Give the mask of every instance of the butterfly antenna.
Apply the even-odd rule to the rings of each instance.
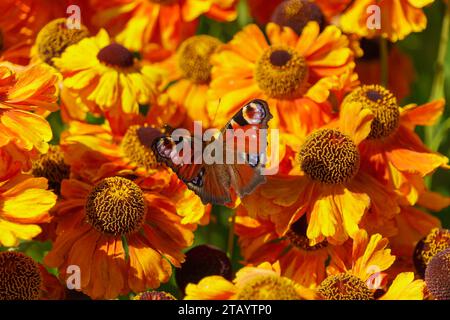
[[[214,116],[212,121],[211,126],[212,127],[214,128],[214,125],[218,111],[221,101],[221,98],[220,98],[217,105]]]

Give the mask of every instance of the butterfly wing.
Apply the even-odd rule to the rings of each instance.
[[[253,100],[244,106],[227,124],[222,130],[220,136],[224,144],[224,149],[232,152],[233,160],[222,164],[217,163],[207,164],[203,162],[203,152],[205,145],[196,138],[188,135],[180,137],[175,141],[173,137],[155,133],[152,128],[145,127],[138,130],[138,135],[141,143],[151,148],[159,161],[164,163],[173,170],[186,185],[199,196],[204,204],[209,203],[224,205],[232,200],[231,188],[241,197],[252,192],[256,186],[265,181],[265,177],[260,173],[264,167],[266,144],[261,145],[261,129],[268,129],[268,121],[272,118],[266,102],[262,100]],[[191,150],[191,154],[184,154],[184,150]],[[231,147],[229,141],[234,141]],[[255,149],[250,146],[259,146]],[[196,148],[196,143],[201,146]]]
[[[225,166],[221,165],[208,165],[203,163],[202,155],[203,145],[197,138],[190,136],[181,136],[179,137],[167,136],[153,128],[145,127],[138,130],[138,137],[143,144],[152,149],[159,162],[163,163],[173,170],[182,181],[186,184],[188,188],[196,193],[201,199],[203,203],[225,204],[231,201],[230,186],[230,178]],[[182,153],[189,150],[190,154]],[[195,143],[199,144],[196,149]]]
[[[266,159],[267,137],[268,122],[272,118],[267,103],[262,100],[257,99],[251,101],[238,111],[234,117],[230,120],[222,131],[224,139],[225,148],[227,152],[231,151],[233,155],[233,161],[227,167],[230,177],[231,185],[240,198],[252,192],[257,186],[265,181],[265,176],[261,173],[264,168]]]

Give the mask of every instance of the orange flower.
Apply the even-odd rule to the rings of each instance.
[[[169,97],[179,105],[184,106],[187,112],[188,120],[194,121],[202,121],[204,127],[208,128],[211,124],[207,108],[208,103],[214,104],[217,108],[219,101],[208,102],[207,95],[211,77],[211,69],[210,56],[217,51],[221,44],[221,42],[215,38],[207,35],[198,35],[187,39],[182,43],[177,52],[168,59],[160,64],[167,70],[171,81],[176,81],[167,90]],[[184,127],[191,128],[192,123],[185,123]]]
[[[230,21],[236,19],[236,12],[234,8],[236,4],[236,0],[154,0],[150,1],[146,0],[115,0],[106,2],[101,0],[93,0],[92,5],[99,11],[94,17],[94,21],[101,26],[106,26],[113,35],[117,35],[117,40],[129,49],[137,51],[143,50],[147,44],[154,43],[158,43],[165,49],[174,51],[183,40],[195,34],[195,32],[199,16],[205,14],[210,17],[222,21]]]
[[[372,128],[368,137],[359,147],[362,158],[362,167],[376,177],[382,180],[384,184],[397,191],[401,196],[405,197],[408,203],[413,205],[418,201],[419,195],[424,189],[422,178],[430,174],[441,166],[445,167],[448,162],[448,158],[440,154],[433,152],[424,145],[414,130],[417,125],[432,125],[442,114],[444,106],[444,100],[439,100],[419,106],[413,104],[400,108],[392,93],[378,85],[371,85],[358,88],[345,98],[343,105],[351,103],[360,103],[365,108],[373,111],[375,119],[372,123]]]
[[[259,98],[267,100],[274,118],[271,125],[290,131],[301,127],[306,133],[328,122],[333,115],[331,105],[326,102],[331,90],[339,84],[338,76],[353,68],[353,55],[347,38],[335,26],[327,26],[321,34],[317,22],[309,22],[299,37],[292,29],[286,27],[282,28],[270,22],[265,29],[271,44],[268,44],[263,34],[255,24],[247,26],[216,54],[212,56],[212,77],[210,99],[221,99],[216,118],[218,123],[223,125],[233,116],[244,103],[253,98]],[[215,114],[217,107],[211,105],[209,111],[210,115]]]
[[[236,219],[236,233],[239,237],[240,252],[247,263],[254,264],[258,264],[266,261],[272,263],[279,261],[281,269],[281,275],[285,276],[306,287],[316,287],[326,276],[326,262],[329,256],[329,251],[333,247],[325,241],[314,245],[310,245],[310,241],[306,236],[307,223],[306,222],[306,214],[301,218],[291,225],[285,236],[281,237],[276,233],[275,226],[271,221],[259,218],[255,219],[248,216],[243,207],[240,207]]]
[[[24,0],[20,1],[14,0],[5,0],[0,3],[0,12],[2,12],[2,16],[0,19],[0,60],[7,60],[14,63],[25,65],[29,62],[29,55],[35,34],[37,33],[39,26],[38,21],[36,21],[37,15],[37,10],[35,1],[31,0]]]
[[[330,21],[335,17],[339,15],[351,4],[352,0],[314,0],[314,1],[321,9],[324,14]]]
[[[178,214],[183,217],[182,224],[197,223],[205,224],[209,222],[209,214],[210,206],[204,206],[196,195],[168,169],[162,166],[157,162],[153,152],[141,143],[138,133],[140,125],[136,124],[131,125],[125,135],[114,134],[110,129],[107,122],[103,125],[93,125],[76,122],[71,122],[68,130],[61,135],[61,146],[65,155],[65,160],[71,167],[72,176],[91,181],[97,181],[102,177],[119,174],[124,175],[133,175],[143,177],[151,177],[156,184],[161,188],[161,192],[173,201],[176,205]],[[163,190],[171,190],[166,195]]]
[[[16,246],[20,239],[26,240],[30,240],[40,234],[41,230],[38,224],[50,221],[48,211],[56,204],[56,195],[47,190],[47,181],[43,178],[33,178],[32,176],[24,174],[19,174],[7,180],[0,181],[0,201],[2,204],[0,211],[0,244],[3,246]]]
[[[253,194],[241,200],[250,215],[269,219],[275,224],[277,232],[280,236],[284,236],[292,224],[305,214],[308,222],[307,235],[313,245],[325,240],[333,244],[343,243],[349,236],[353,238],[357,232],[362,218],[369,208],[375,212],[381,212],[392,219],[399,211],[394,192],[386,188],[360,168],[361,155],[357,147],[366,137],[370,133],[373,116],[369,110],[362,109],[360,105],[345,105],[341,111],[339,121],[334,124],[316,131],[309,135],[301,145],[294,168],[290,176],[267,176],[267,183],[259,187]]]
[[[48,142],[52,137],[52,132],[48,122],[40,115],[45,115],[52,111],[57,110],[58,89],[57,85],[59,77],[51,68],[43,65],[38,65],[26,68],[22,68],[6,63],[0,63],[0,148],[7,148],[16,154],[25,152],[31,155],[37,152],[44,153],[48,150]],[[15,160],[19,160],[18,156]]]
[[[400,101],[405,98],[410,94],[410,88],[415,78],[415,72],[413,64],[409,56],[401,52],[397,46],[392,46],[389,51],[388,62],[390,70],[396,70],[393,72],[389,72],[388,87],[397,98]],[[381,66],[379,56],[379,46],[378,41],[362,39],[361,44],[364,54],[361,58],[356,61],[356,71],[362,84],[367,85],[379,83],[381,76]]]
[[[281,276],[280,271],[280,266],[278,262],[272,264],[265,262],[257,266],[248,266],[244,267],[236,273],[236,278],[231,282],[220,276],[209,276],[204,278],[197,284],[188,284],[186,288],[186,300],[299,300],[312,299],[314,295],[311,290],[304,288],[288,278]]]
[[[181,225],[181,219],[177,214],[176,204],[167,195],[174,191],[160,186],[154,177],[131,180],[117,176],[104,178],[96,182],[71,179],[62,181],[62,199],[55,209],[56,220],[58,224],[56,231],[57,236],[52,249],[45,258],[45,264],[59,269],[60,278],[64,281],[67,276],[66,271],[68,265],[78,265],[81,270],[81,291],[96,299],[102,298],[111,299],[130,292],[141,292],[151,288],[158,288],[161,283],[169,280],[172,270],[171,264],[178,268],[184,260],[184,255],[181,250],[192,244],[194,225]]]
[[[327,269],[328,277],[320,285],[317,290],[319,298],[334,300],[370,300],[375,298],[374,294],[376,290],[381,290],[385,294],[379,298],[385,300],[423,300],[425,284],[423,280],[414,280],[414,274],[410,272],[401,273],[396,276],[390,286],[388,286],[385,271],[389,269],[394,262],[395,258],[387,247],[389,242],[386,238],[382,238],[380,234],[375,234],[369,237],[366,231],[361,229],[356,235],[353,241],[353,246],[348,248],[342,246],[340,250],[335,250],[332,255],[332,261],[330,265]]]
[[[393,252],[397,257],[397,258],[393,267],[397,267],[401,269],[401,271],[415,271],[412,258],[414,254],[415,247],[420,240],[430,233],[430,231],[441,226],[440,220],[430,214],[418,209],[411,207],[406,207],[402,206],[401,209],[400,214],[395,217],[395,224],[397,231],[395,236],[388,238]]]
[[[344,31],[348,33],[355,33],[362,37],[367,37],[371,38],[380,35],[394,42],[403,39],[412,32],[419,32],[426,28],[427,21],[426,16],[423,11],[424,7],[434,2],[434,0],[377,0],[356,0],[351,3],[349,7],[342,15],[340,19],[341,26]],[[366,9],[372,5],[378,6],[381,12],[380,16],[381,28],[368,28],[368,21],[374,13]]]

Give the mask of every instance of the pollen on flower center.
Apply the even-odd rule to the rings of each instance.
[[[308,136],[299,153],[299,157],[301,168],[311,179],[324,183],[331,184],[343,183],[348,181],[353,178],[358,171],[360,163],[360,156],[357,147],[351,138],[337,130],[333,129],[323,129],[313,133]]]
[[[209,82],[211,75],[211,70],[212,66],[210,62],[210,57],[217,49],[220,44],[218,40],[213,37],[206,35],[197,35],[199,36],[194,36],[184,41],[181,45],[177,53],[178,61],[178,65],[184,77],[189,79],[195,83],[205,83]]]
[[[325,240],[321,242],[314,245],[310,245],[310,239],[308,239],[306,235],[307,229],[307,222],[306,213],[302,217],[293,224],[292,224],[290,228],[286,234],[286,236],[290,243],[299,249],[307,251],[313,251],[321,249],[327,247],[327,241]]]
[[[444,229],[434,228],[429,234],[418,242],[415,248],[413,259],[415,267],[418,273],[423,277],[425,273],[425,270],[428,264],[433,257],[440,252],[450,247],[450,230]]]
[[[120,146],[123,153],[128,158],[139,166],[143,167],[147,170],[155,169],[158,165],[155,155],[152,150],[141,142],[137,132],[140,131],[141,126],[137,125],[132,125],[134,126],[129,127],[121,142]],[[147,129],[152,130],[152,127]]]
[[[112,43],[103,48],[98,52],[97,56],[98,60],[108,65],[117,67],[122,68],[127,68],[133,66],[134,62],[134,58],[133,53],[123,46],[117,43]]]
[[[88,196],[85,207],[87,222],[91,224],[97,231],[107,235],[119,236],[133,233],[139,230],[143,223],[147,211],[143,193],[141,189],[133,181],[120,177],[110,177],[102,180],[94,187]]]
[[[271,21],[281,26],[286,26],[292,28],[297,34],[301,34],[303,29],[309,21],[315,21],[321,26],[323,26],[325,20],[323,14],[318,6],[314,3],[307,0],[289,0],[282,2],[277,6],[272,15]]]
[[[344,273],[336,275],[332,275],[328,277],[322,282],[318,288],[318,292],[321,297],[326,300],[370,300],[374,299],[373,293],[363,281],[357,277],[347,273]]]
[[[425,281],[429,290],[432,293],[433,297],[439,300],[450,300],[450,248],[440,252],[435,256],[431,260],[428,265],[426,269],[425,276]]]
[[[133,299],[134,300],[176,300],[176,298],[171,294],[166,292],[158,291],[150,291],[142,293],[136,295]]]
[[[69,178],[70,170],[70,166],[65,163],[63,154],[61,151],[59,146],[51,146],[46,154],[42,154],[37,160],[33,162],[32,169],[32,174],[37,177],[43,177],[48,180],[49,188],[53,190],[58,194],[60,194],[61,183],[63,179]]]
[[[42,277],[38,265],[30,257],[18,252],[7,251],[3,252],[0,252],[0,300],[36,300],[40,298],[42,282]]]
[[[79,29],[75,28],[71,29],[67,28],[66,22],[66,18],[60,18],[52,21],[43,27],[36,38],[37,50],[40,58],[48,64],[54,66],[52,59],[56,57],[60,57],[66,48],[76,43],[89,36],[89,31],[84,25]]]
[[[253,279],[248,281],[240,290],[237,296],[237,300],[300,300],[302,299],[298,293],[294,284],[290,279],[284,277],[273,275],[260,275],[262,276],[257,276]]]
[[[304,57],[291,48],[282,46],[272,46],[265,51],[256,63],[255,74],[255,78],[261,90],[271,97],[276,98],[294,98],[301,95],[306,91],[308,75],[308,69]]]
[[[345,99],[343,103],[352,102],[357,102],[361,103],[363,107],[371,110],[374,114],[374,120],[372,121],[370,134],[368,136],[369,139],[379,139],[388,137],[399,127],[400,111],[395,96],[388,90],[378,85],[365,85],[351,92]]]

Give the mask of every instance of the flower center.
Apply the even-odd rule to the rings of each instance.
[[[207,35],[197,35],[199,36],[194,36],[186,40],[182,43],[178,52],[178,65],[184,77],[189,79],[195,83],[207,83],[210,81],[212,64],[210,62],[210,57],[217,49],[221,43],[216,39]]]
[[[302,217],[293,224],[292,224],[290,228],[286,234],[286,236],[292,245],[293,245],[299,249],[307,251],[313,251],[321,249],[327,247],[327,240],[323,241],[314,245],[310,245],[310,241],[306,235],[308,223],[307,222],[306,213]]]
[[[215,275],[221,276],[230,281],[232,277],[232,270],[231,261],[224,252],[219,249],[209,245],[200,245],[186,252],[186,258],[180,269],[175,269],[175,278],[178,286],[183,293],[185,288],[190,283],[197,283],[205,277]]]
[[[248,281],[239,292],[237,296],[237,300],[301,300],[301,298],[297,291],[294,283],[290,279],[274,275],[263,275],[261,276],[257,276],[253,279]]]
[[[450,300],[450,248],[440,252],[435,256],[431,260],[428,265],[426,269],[425,276],[425,281],[428,288],[432,294],[435,299],[440,300]]]
[[[414,254],[413,258],[415,267],[418,273],[423,277],[425,273],[425,270],[428,264],[433,257],[440,252],[450,247],[450,230],[444,229],[434,228],[429,234],[418,242],[415,248]]]
[[[3,252],[0,252],[0,300],[36,300],[40,298],[42,282],[42,277],[38,265],[30,257],[18,252],[7,251]]]
[[[132,125],[127,131],[123,138],[120,146],[124,155],[139,166],[144,167],[147,171],[154,169],[159,165],[154,154],[151,149],[141,142],[138,132],[142,132],[146,130],[158,131],[159,135],[160,134],[159,130],[153,128],[147,127],[141,127],[138,125]]]
[[[399,127],[400,111],[395,96],[388,90],[378,85],[365,85],[351,92],[345,99],[343,103],[350,102],[360,102],[364,108],[368,108],[373,112],[374,116],[371,126],[371,130],[368,136],[369,139],[379,139],[387,137],[393,133]]]
[[[318,292],[323,299],[328,300],[373,300],[373,293],[367,286],[364,281],[350,274],[346,273],[341,273],[343,274],[333,275],[328,277],[322,282],[318,288]]]
[[[300,35],[303,29],[309,21],[316,21],[322,28],[325,20],[323,14],[318,6],[314,3],[307,0],[288,0],[283,2],[282,2],[277,6],[272,15],[271,21],[281,26],[286,26],[292,28],[296,33]]]
[[[265,51],[256,63],[255,74],[255,78],[259,86],[268,96],[281,99],[288,98],[293,98],[301,95],[305,92],[307,87],[308,71],[305,59],[297,52],[291,48],[282,46],[272,46]]]
[[[301,168],[311,179],[324,183],[331,184],[337,184],[346,182],[352,179],[359,170],[360,158],[358,150],[351,138],[337,130],[331,129],[323,129],[310,134],[307,138],[300,151],[299,156]]]
[[[37,49],[40,59],[52,66],[54,66],[52,59],[56,57],[60,57],[67,47],[76,43],[89,36],[89,31],[84,25],[79,29],[75,28],[71,29],[67,28],[65,18],[59,18],[50,22],[41,29],[36,39]]]
[[[144,221],[146,213],[146,206],[143,193],[139,187],[133,181],[120,177],[110,177],[102,180],[94,187],[88,196],[85,208],[87,221],[98,231],[107,235],[119,236],[133,233],[139,230]]]
[[[98,52],[97,56],[98,60],[108,65],[121,68],[127,68],[133,66],[134,62],[134,58],[133,53],[123,46],[117,43],[112,43],[103,48]]]
[[[136,295],[133,299],[134,300],[176,300],[176,298],[171,294],[166,292],[158,291],[150,291],[142,293]]]
[[[65,163],[63,154],[61,151],[59,146],[51,146],[46,154],[42,154],[37,160],[33,162],[32,169],[32,174],[37,177],[43,177],[48,180],[49,188],[55,191],[55,193],[60,194],[61,184],[62,180],[69,178],[70,172],[70,166]]]

